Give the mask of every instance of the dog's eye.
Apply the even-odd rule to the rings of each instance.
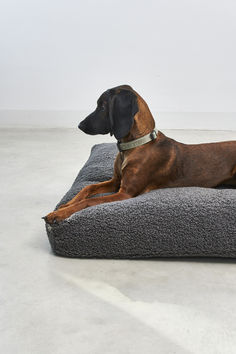
[[[105,109],[105,105],[102,105],[100,108],[101,111],[104,111]]]

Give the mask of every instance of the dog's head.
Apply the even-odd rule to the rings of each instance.
[[[138,110],[137,96],[131,87],[127,85],[123,85],[108,90],[103,93],[99,98],[97,102],[97,109],[93,112],[80,123],[78,127],[84,132],[91,135],[102,134],[109,134],[114,135],[117,140],[124,138],[130,131],[134,122],[134,117]]]

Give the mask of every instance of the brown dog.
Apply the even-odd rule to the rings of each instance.
[[[158,188],[195,186],[204,187],[215,187],[222,184],[231,184],[236,185],[236,141],[190,145],[183,144],[167,137],[159,131],[155,136],[155,122],[146,102],[129,85],[122,85],[106,91],[100,96],[96,110],[80,123],[79,128],[87,134],[110,134],[115,136],[118,141],[119,152],[115,160],[113,176],[111,180],[88,186],[84,188],[70,201],[45,217],[46,222],[50,223],[62,220],[76,212],[88,207],[103,203],[118,201],[134,197]],[[89,198],[94,195],[111,192],[115,194],[98,197]]]

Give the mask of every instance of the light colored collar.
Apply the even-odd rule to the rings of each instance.
[[[152,132],[144,136],[134,140],[127,142],[122,143],[118,141],[117,144],[117,146],[120,152],[134,148],[145,144],[156,139],[157,137],[158,132],[155,128]]]

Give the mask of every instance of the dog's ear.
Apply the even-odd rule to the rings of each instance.
[[[134,121],[134,116],[138,111],[137,97],[133,92],[126,90],[122,90],[113,96],[110,101],[109,110],[109,115],[111,126],[111,135],[115,134],[114,135],[117,140],[119,140],[126,136],[130,131]]]

